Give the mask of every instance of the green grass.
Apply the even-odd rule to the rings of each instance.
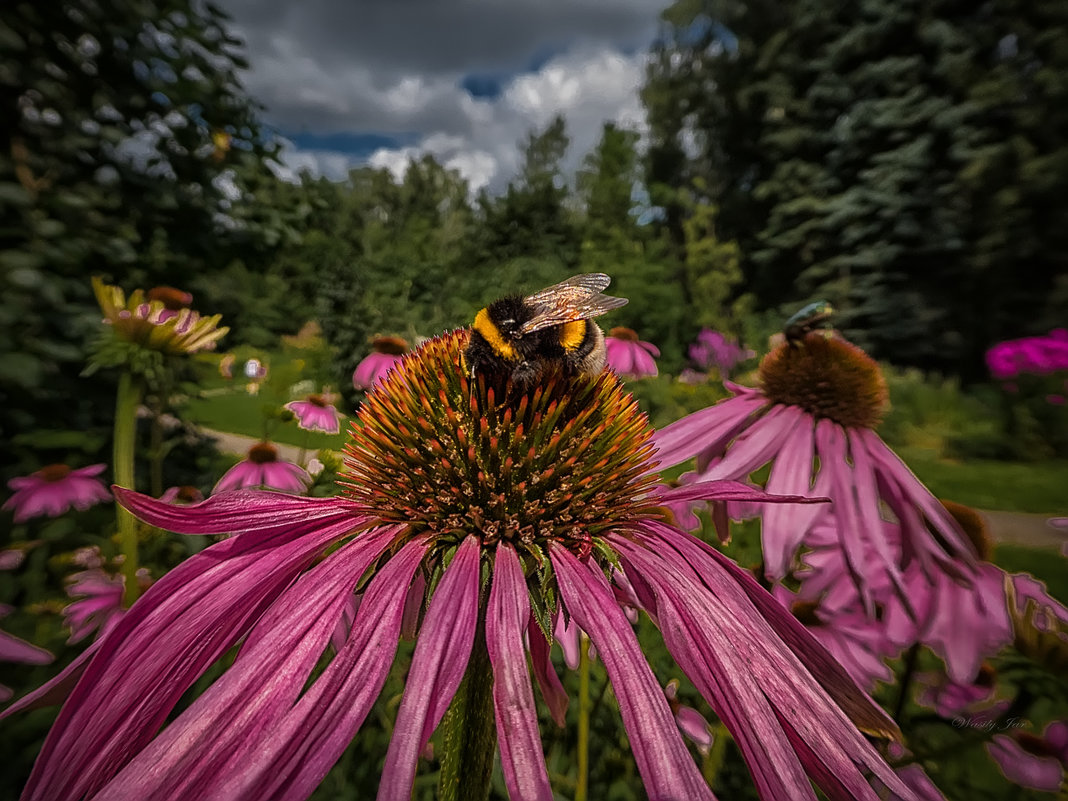
[[[310,452],[325,448],[339,450],[347,440],[347,419],[342,419],[342,433],[335,435],[304,431],[293,422],[286,422],[270,417],[282,405],[265,397],[248,395],[241,384],[224,393],[217,390],[208,396],[190,400],[185,410],[186,417],[204,428],[222,432],[257,438],[266,437],[273,441],[308,448]]]
[[[926,450],[902,448],[899,455],[936,496],[982,509],[1025,512],[1053,515],[1068,515],[1068,460],[1048,460],[1036,462],[1010,462],[975,459],[960,461],[939,458]]]
[[[1048,550],[1010,544],[999,544],[995,549],[994,562],[1000,567],[1008,572],[1014,573],[1025,572],[1046,583],[1049,594],[1063,603],[1068,604],[1068,562],[1057,553],[1051,554]]]

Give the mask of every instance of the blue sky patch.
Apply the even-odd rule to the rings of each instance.
[[[322,134],[307,132],[294,133],[282,131],[282,135],[294,143],[296,147],[302,150],[331,151],[348,154],[360,159],[365,159],[380,148],[394,149],[417,144],[422,136],[417,132],[341,132]]]

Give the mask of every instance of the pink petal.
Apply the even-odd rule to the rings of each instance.
[[[446,710],[460,684],[467,666],[478,618],[480,546],[476,538],[470,535],[458,548],[433,595],[415,650],[403,698],[398,712],[393,735],[387,753],[378,795],[379,801],[408,801],[411,795],[417,759]]]
[[[109,633],[65,705],[44,744],[24,794],[26,801],[91,794],[108,780],[150,740],[187,688],[223,653],[247,632],[262,613],[323,548],[353,530],[353,518],[334,509],[335,520],[283,519],[256,532],[217,543],[178,565],[149,588]],[[171,510],[175,507],[141,497],[144,505]]]
[[[498,545],[495,559],[493,580],[486,616],[486,641],[493,672],[493,694],[502,770],[510,798],[536,801],[552,801],[553,795],[547,776],[523,642],[523,632],[530,614],[527,586],[518,556],[509,545]]]
[[[654,456],[661,469],[682,463],[705,451],[714,451],[717,455],[746,423],[749,416],[767,402],[762,395],[749,394],[722,401],[711,407],[698,411],[654,432],[652,443],[657,450]]]
[[[386,547],[397,530],[385,528],[346,544],[299,578],[257,622],[233,665],[169,726],[134,757],[116,777],[96,796],[97,800],[157,797],[197,797],[206,795],[228,767],[258,757],[271,739],[272,729],[297,700],[320,657],[359,577]]]
[[[543,699],[555,723],[562,728],[565,724],[565,716],[568,705],[569,698],[556,672],[551,660],[550,647],[537,623],[532,617],[528,622],[527,631],[533,673],[537,682]]]
[[[613,687],[632,749],[650,801],[666,801],[714,799],[682,740],[667,701],[640,648],[632,628],[613,597],[599,568],[591,562],[584,566],[564,547],[551,543],[550,554],[562,600],[579,625],[597,646]]]
[[[342,648],[316,681],[304,694],[267,741],[264,750],[254,758],[238,764],[226,775],[215,797],[245,801],[258,801],[269,798],[284,801],[302,801],[310,796],[356,734],[386,680],[398,642],[406,589],[426,552],[426,542],[410,541],[382,567],[365,592],[351,632]]]

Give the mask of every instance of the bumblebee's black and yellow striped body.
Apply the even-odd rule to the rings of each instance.
[[[468,373],[502,376],[521,386],[535,384],[548,370],[561,370],[565,375],[599,374],[605,365],[604,333],[591,318],[623,305],[627,300],[599,294],[611,279],[601,273],[577,276],[527,297],[515,295],[500,299],[479,311],[475,318],[464,357]]]

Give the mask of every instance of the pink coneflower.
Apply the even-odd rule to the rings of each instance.
[[[124,584],[124,577],[120,574],[111,573],[99,568],[92,568],[72,575],[68,578],[67,593],[74,600],[63,611],[65,623],[71,631],[69,643],[79,642],[95,632],[107,629],[114,619],[125,611],[122,603]],[[138,579],[142,589],[147,588],[151,583],[147,569],[141,568],[138,572]]]
[[[337,434],[340,430],[340,421],[338,411],[332,404],[328,403],[325,397],[320,394],[309,394],[306,399],[289,402],[284,406],[295,415],[298,426],[303,429],[313,431],[320,431],[330,434]]]
[[[971,715],[981,710],[990,713],[995,691],[996,673],[988,663],[984,663],[972,679],[965,682],[956,682],[944,675],[925,674],[917,676],[918,681],[926,685],[917,698],[919,704],[933,708],[940,716],[948,719],[966,714]]]
[[[873,691],[877,681],[891,682],[894,677],[885,660],[900,653],[901,648],[889,639],[883,625],[867,616],[859,601],[859,597],[854,593],[855,603],[836,603],[829,595],[813,599],[791,591],[780,584],[771,589],[773,596],[789,610],[843,666],[858,685],[867,691]]]
[[[494,380],[471,382],[460,364],[468,333],[460,330],[430,341],[378,384],[355,417],[342,497],[312,498],[248,491],[219,494],[196,506],[178,507],[117,488],[121,502],[148,523],[177,532],[231,534],[168,572],[140,598],[104,639],[49,734],[24,793],[26,801],[83,798],[306,798],[359,730],[387,677],[402,630],[409,625],[417,638],[377,794],[382,801],[410,799],[419,754],[444,718],[451,759],[443,759],[442,786],[460,787],[460,797],[486,797],[495,744],[510,798],[550,800],[553,795],[540,741],[527,652],[551,710],[560,711],[559,681],[547,663],[544,634],[562,610],[587,634],[607,672],[649,799],[713,799],[678,730],[670,705],[610,584],[610,576],[623,575],[680,667],[734,736],[764,800],[815,799],[809,777],[832,799],[878,799],[869,777],[905,798],[915,797],[856,728],[890,736],[896,728],[801,625],[745,572],[716,550],[665,522],[660,505],[677,493],[694,500],[752,499],[761,492],[730,482],[700,483],[669,492],[654,487],[648,422],[612,373],[571,379],[557,374],[524,391]],[[176,704],[208,668],[240,641],[234,662],[191,705],[174,714]],[[341,649],[327,648],[356,592],[361,600]]]
[[[720,332],[704,327],[699,333],[694,343],[689,346],[688,355],[698,368],[704,371],[716,370],[721,378],[726,378],[734,368],[744,360],[751,358],[756,354],[751,350],[743,347],[735,340],[728,338]]]
[[[605,339],[607,365],[623,378],[636,379],[659,374],[654,358],[661,356],[656,346],[648,342],[640,341],[636,332],[631,329],[623,327],[616,327],[611,329]]]
[[[293,463],[279,459],[278,449],[269,442],[260,442],[251,447],[246,458],[238,463],[224,474],[212,490],[212,495],[229,491],[246,488],[260,488],[273,489],[291,493],[304,493],[312,482],[311,478],[304,469]]]
[[[15,493],[4,503],[2,509],[14,511],[14,522],[21,523],[38,516],[56,517],[71,509],[84,510],[111,499],[111,495],[97,476],[105,470],[106,465],[98,464],[76,469],[63,464],[55,464],[44,467],[28,476],[12,478],[7,485]]]
[[[400,337],[376,337],[372,343],[372,352],[357,365],[352,378],[354,389],[365,391],[369,390],[393,368],[410,350],[408,343]]]
[[[662,468],[697,457],[697,477],[702,480],[743,479],[770,462],[767,492],[831,497],[834,522],[849,573],[862,592],[865,604],[872,611],[871,585],[888,577],[903,595],[900,571],[906,562],[915,560],[924,568],[959,576],[968,574],[974,554],[958,524],[873,430],[887,406],[886,384],[876,363],[858,348],[837,337],[814,331],[800,342],[780,344],[761,360],[759,389],[729,385],[735,396],[659,430],[655,439]],[[763,517],[762,541],[767,575],[777,580],[788,574],[796,552],[823,512],[819,507],[769,506]],[[883,508],[889,509],[900,524],[904,542],[900,553],[894,555],[882,536]]]
[[[1059,790],[1068,766],[1068,723],[1060,720],[1048,725],[1041,736],[1018,730],[1008,734],[996,735],[987,747],[990,754],[1008,780],[1021,786],[1051,793]]]

